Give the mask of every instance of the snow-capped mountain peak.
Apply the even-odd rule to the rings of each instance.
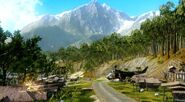
[[[101,5],[104,6],[102,7],[108,10],[110,10],[112,8],[105,3]]]
[[[131,31],[135,29],[139,29],[142,22],[143,22],[147,19],[151,19],[156,16],[160,15],[159,12],[160,11],[150,11],[145,13],[144,13],[139,16],[135,17],[131,17],[132,20],[124,22],[123,24],[117,32],[122,34],[123,35],[131,33]]]
[[[90,2],[90,3],[82,5],[72,10],[66,11],[56,15],[45,15],[41,17],[40,18],[40,19],[28,25],[21,30],[25,37],[29,38],[35,35],[38,35],[42,37],[42,42],[41,40],[40,46],[45,50],[57,50],[61,47],[65,47],[70,45],[72,44],[88,42],[95,39],[99,39],[107,35],[109,35],[113,32],[118,32],[122,34],[122,35],[127,34],[132,30],[138,28],[143,21],[148,18],[151,18],[157,15],[159,15],[154,12],[151,12],[140,15],[142,16],[135,17],[133,18],[124,13],[119,11],[112,8],[106,4],[101,4],[99,3],[95,0],[94,0]]]

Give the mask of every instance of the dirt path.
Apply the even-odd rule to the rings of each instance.
[[[135,100],[128,97],[123,94],[120,93],[115,90],[106,84],[107,83],[101,82],[96,82],[93,84],[93,88],[96,94],[100,100],[102,102],[136,102]]]

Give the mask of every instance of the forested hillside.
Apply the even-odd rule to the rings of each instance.
[[[127,58],[139,56],[145,56],[152,55],[157,58],[157,55],[165,56],[169,59],[172,54],[174,54],[180,49],[185,47],[185,32],[184,34],[185,28],[184,29],[185,19],[185,0],[180,0],[179,5],[175,6],[172,2],[168,2],[167,4],[161,6],[160,9],[160,15],[152,19],[148,19],[144,22],[141,24],[141,28],[133,31],[132,32],[129,36],[121,36],[120,34],[114,33],[110,36],[104,38],[100,40],[94,42],[90,44],[82,44],[79,48],[72,46],[66,48],[62,48],[57,52],[51,54],[53,57],[54,55],[56,59],[61,60],[65,63],[67,62],[68,64],[74,62],[82,62],[82,66],[80,66],[86,70],[92,70],[97,66],[98,66],[103,63],[113,60],[121,59],[123,60]]]

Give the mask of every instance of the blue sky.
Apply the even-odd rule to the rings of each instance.
[[[47,14],[51,14],[53,15],[61,13],[67,10],[70,10],[75,8],[81,5],[91,2],[91,0],[0,0],[0,5],[1,3],[0,10],[0,26],[3,27],[4,30],[8,30],[12,32],[15,30],[21,30],[23,27],[36,20],[43,15]],[[159,10],[160,5],[165,4],[168,0],[97,0],[98,2],[102,4],[105,3],[111,7],[115,9],[123,12],[129,15],[130,16],[137,16],[143,13],[150,11],[155,11]],[[176,4],[178,4],[178,1],[180,0],[169,0]]]
[[[148,11],[154,11],[159,10],[160,5],[165,4],[168,0],[97,0],[98,2],[102,4],[105,3],[111,7],[118,10],[123,12],[129,15],[130,16],[137,16]],[[67,10],[70,10],[81,5],[91,2],[91,0],[43,0],[42,3],[42,5],[37,6],[39,13],[44,14],[57,14]],[[169,0],[171,1],[177,4],[178,2],[178,0]]]

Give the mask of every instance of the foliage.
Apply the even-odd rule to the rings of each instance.
[[[76,84],[74,83],[70,83],[70,85],[67,85],[69,86],[62,89],[58,92],[52,97],[51,98],[50,100],[49,98],[49,102],[54,102],[58,101],[63,100],[66,102],[94,102],[94,99],[93,99],[89,97],[95,93],[91,90],[83,90],[83,88],[89,88],[91,85],[91,83],[87,82],[81,82]]]
[[[110,82],[109,85],[118,91],[134,99],[139,102],[162,102],[163,100],[163,89],[155,90],[150,89],[150,90],[142,92],[137,91],[135,86],[133,86],[129,83],[117,82]],[[172,96],[170,91],[168,91],[167,90],[166,95],[168,98],[168,102],[172,102]],[[157,96],[153,95],[157,92],[161,93],[158,95],[160,96]]]
[[[95,70],[94,67],[98,66],[98,65],[111,60],[118,59],[123,59],[124,57],[137,55],[139,52],[139,54],[143,54],[145,51],[145,47],[142,42],[146,42],[143,36],[139,30],[137,30],[133,32],[133,36],[121,36],[120,34],[114,33],[110,36],[104,38],[100,40],[96,41],[89,45],[87,44],[82,44],[79,48],[75,47],[71,47],[71,46],[67,48],[66,49],[62,48],[57,52],[53,53],[51,53],[51,56],[57,56],[56,59],[61,60],[64,62],[83,62],[83,68],[86,70],[91,70],[91,71]]]
[[[44,54],[43,54],[41,49],[38,44],[38,43],[41,39],[41,38],[36,36],[32,38],[28,39],[25,39],[21,36],[20,31],[15,31],[12,35],[10,32],[6,31],[4,32],[2,28],[0,26],[0,79],[2,79],[2,84],[5,85],[7,84],[7,76],[13,74],[15,75],[16,74],[18,78],[17,80],[20,80],[20,82],[24,82],[26,79],[26,77],[29,77],[29,80],[33,80],[37,78],[38,75],[43,75],[47,76],[48,74],[52,73],[53,69],[57,67],[54,62],[56,62],[55,61],[49,58]]]

